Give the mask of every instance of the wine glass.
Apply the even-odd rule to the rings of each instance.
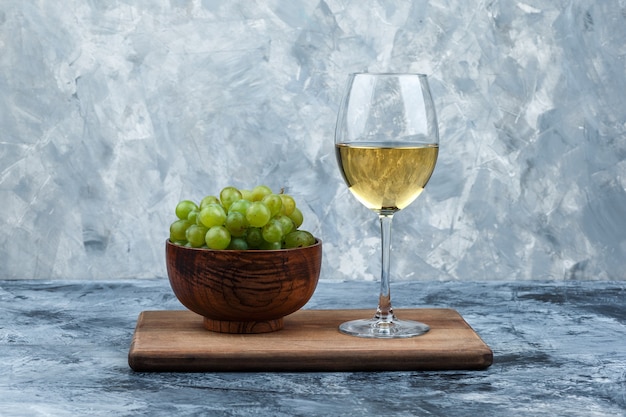
[[[376,338],[404,338],[425,334],[429,329],[428,325],[415,321],[398,319],[393,312],[390,294],[390,242],[392,221],[395,213],[411,204],[421,193],[431,176],[437,160],[439,139],[436,113],[430,91],[427,76],[422,74],[354,73],[349,76],[337,120],[335,135],[335,153],[341,173],[349,189],[359,202],[378,214],[381,228],[382,268],[378,309],[373,317],[342,323],[339,328],[342,333],[361,337]]]

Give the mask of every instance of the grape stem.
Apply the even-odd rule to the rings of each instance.
[[[379,302],[375,318],[379,324],[384,323],[391,323],[395,318],[391,304],[390,285],[390,260],[391,238],[391,230],[393,214],[379,214],[381,230],[382,262]]]

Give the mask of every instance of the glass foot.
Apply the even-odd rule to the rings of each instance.
[[[395,318],[391,321],[383,321],[376,318],[370,319],[362,319],[345,322],[340,325],[339,329],[342,333],[354,336],[366,338],[407,338],[422,335],[430,330],[429,326],[420,322],[408,320],[399,320]]]

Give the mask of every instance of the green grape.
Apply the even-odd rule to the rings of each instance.
[[[210,228],[214,226],[218,226],[223,225],[225,221],[227,216],[225,210],[220,204],[214,203],[206,206],[200,211],[199,216],[200,221],[205,227]]]
[[[251,201],[246,199],[241,199],[232,203],[228,210],[228,213],[235,212],[239,212],[245,216],[247,210],[251,203]]]
[[[192,224],[187,220],[183,220],[179,219],[174,222],[170,225],[170,241],[174,242],[181,241],[186,241],[186,231]]]
[[[170,241],[176,244],[194,248],[203,247],[214,249],[229,249],[233,250],[293,248],[309,246],[317,242],[311,233],[298,228],[303,224],[304,218],[293,197],[285,193],[275,194],[267,185],[258,185],[251,189],[239,189],[229,186],[222,189],[218,197],[211,195],[205,196],[198,205],[191,200],[182,200],[177,204],[175,212],[178,219],[170,225]]]
[[[193,224],[198,224],[198,218],[199,210],[193,210],[189,212],[187,219],[189,221]]]
[[[268,242],[264,241],[261,245],[259,249],[266,250],[278,250],[282,249],[281,243],[279,242]]]
[[[249,200],[247,201],[252,201],[252,191],[248,189],[240,189],[240,191],[242,195],[242,199]]]
[[[246,217],[251,227],[261,227],[265,226],[271,217],[271,211],[266,205],[259,201],[254,201],[256,202],[251,203],[246,212]]]
[[[262,185],[257,185],[252,189],[251,194],[251,201],[260,201],[267,195],[272,194],[272,190],[268,186]]]
[[[190,212],[194,210],[198,210],[198,206],[193,201],[187,200],[181,200],[177,205],[175,209],[176,216],[182,220],[186,220]]]
[[[228,229],[232,236],[238,237],[245,236],[246,232],[249,225],[245,215],[237,211],[234,211],[229,213],[225,221],[225,227]]]
[[[205,207],[210,204],[220,204],[220,203],[219,199],[215,196],[211,195],[205,197],[201,200],[199,208],[201,209]]]
[[[295,230],[295,223],[287,216],[283,214],[280,214],[272,218],[280,222],[282,231],[283,231],[283,235],[285,235]]]
[[[246,235],[246,241],[250,249],[258,249],[264,241],[262,235],[262,230],[259,228],[249,228]]]
[[[196,247],[194,248],[200,247],[205,245],[205,236],[208,229],[203,226],[195,224],[191,224],[186,231],[186,239],[191,247]]]
[[[230,242],[229,247],[228,245],[227,249],[232,250],[248,250],[249,248],[248,244],[245,238],[241,237],[233,237]]]
[[[260,201],[265,204],[270,210],[272,217],[280,213],[282,208],[282,200],[280,196],[276,194],[268,194]]]
[[[242,194],[236,187],[229,186],[222,189],[220,193],[220,200],[222,205],[227,212],[232,203],[242,198]]]
[[[231,241],[231,235],[225,227],[220,225],[221,226],[216,226],[210,227],[206,233],[205,238],[206,245],[211,249],[219,250],[226,249],[229,245]]]
[[[289,217],[296,207],[296,203],[294,199],[290,195],[284,194],[279,194],[280,197],[282,201],[282,213],[288,215]]]
[[[272,219],[262,228],[262,234],[264,241],[272,243],[277,242],[281,242],[283,236],[283,232],[281,224],[278,220]]]
[[[295,229],[299,228],[302,225],[303,221],[303,215],[301,211],[300,211],[298,207],[295,207],[292,213],[287,216],[294,222]]]
[[[297,230],[286,235],[283,242],[283,247],[287,249],[292,248],[296,248],[310,246],[316,243],[315,237],[307,231],[301,230]]]

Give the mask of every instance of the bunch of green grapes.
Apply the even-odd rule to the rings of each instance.
[[[220,191],[219,196],[206,196],[197,204],[190,200],[183,200],[178,203],[175,210],[177,218],[170,226],[170,241],[176,244],[197,248],[244,250],[253,249],[274,250],[310,246],[316,242],[314,236],[307,231],[299,229],[303,222],[303,216],[292,197],[282,192],[276,194],[266,185],[259,185],[250,190],[228,186]]]

